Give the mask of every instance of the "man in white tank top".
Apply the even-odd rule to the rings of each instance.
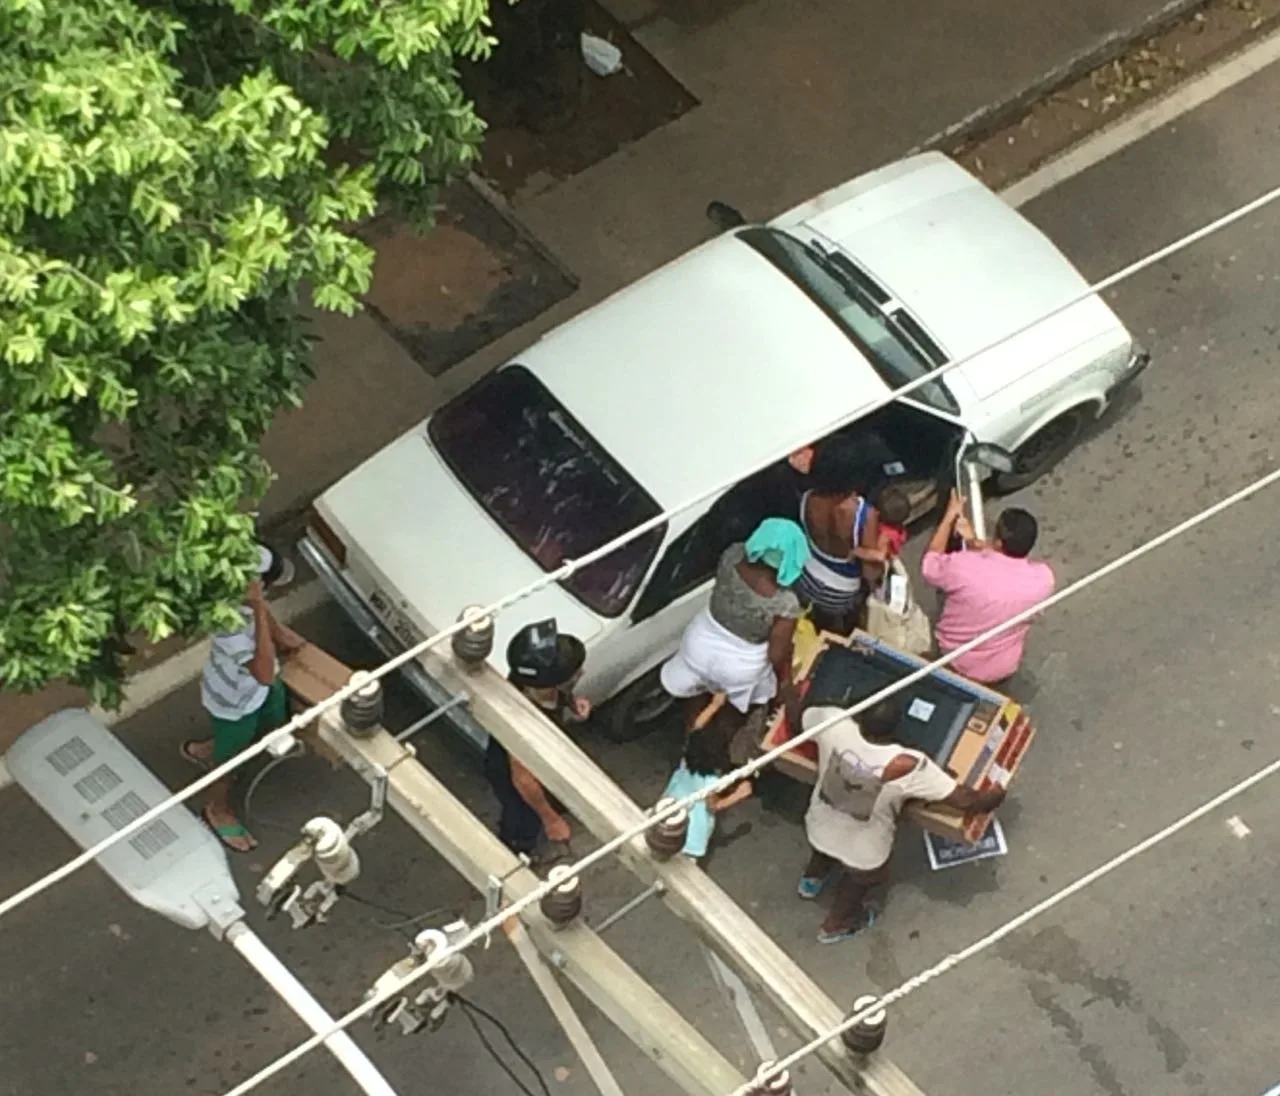
[[[903,715],[899,702],[890,697],[860,714],[858,722],[846,717],[818,735],[819,773],[805,820],[812,855],[798,886],[798,893],[804,899],[816,899],[832,876],[837,876],[831,908],[818,934],[819,943],[837,943],[874,924],[874,913],[863,904],[870,888],[888,881],[888,869],[900,813],[909,801],[942,802],[973,815],[993,810],[1005,799],[1003,790],[979,793],[962,786],[924,753],[895,744],[893,738]],[[817,707],[806,710],[802,722],[806,730],[839,714],[840,708]]]

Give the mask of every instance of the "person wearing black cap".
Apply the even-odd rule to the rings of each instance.
[[[590,701],[572,694],[572,688],[580,674],[586,655],[584,644],[575,637],[559,633],[554,618],[523,627],[509,642],[506,654],[510,681],[551,720],[561,727],[585,721],[591,714]],[[531,772],[507,751],[496,737],[490,736],[485,759],[485,773],[502,807],[497,836],[515,853],[532,856],[544,830],[550,842],[563,843],[570,838],[570,828],[560,806]]]

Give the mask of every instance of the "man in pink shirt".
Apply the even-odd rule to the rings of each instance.
[[[993,541],[977,542],[963,513],[963,502],[954,492],[943,519],[934,533],[923,560],[923,579],[945,594],[945,603],[935,630],[938,647],[945,654],[1049,597],[1055,588],[1055,577],[1048,564],[1027,559],[1035,543],[1038,530],[1035,518],[1023,509],[1007,508],[997,520]],[[1012,676],[1021,662],[1031,621],[1026,621],[975,647],[950,664],[954,670],[978,682],[995,685]],[[946,552],[953,532],[958,532],[965,544],[965,551]]]

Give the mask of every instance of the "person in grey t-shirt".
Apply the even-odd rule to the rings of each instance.
[[[753,707],[767,703],[780,693],[789,708],[796,706],[791,682],[792,639],[801,604],[790,588],[802,572],[809,553],[808,540],[797,522],[771,517],[760,524],[747,542],[731,545],[720,557],[709,605],[695,616],[683,635],[679,651],[661,667],[663,687],[674,697],[693,700],[690,715],[695,714],[706,695],[722,693],[743,716]]]

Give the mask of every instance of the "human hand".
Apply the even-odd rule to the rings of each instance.
[[[572,700],[571,708],[574,715],[579,721],[586,721],[591,716],[593,709],[593,705],[587,698],[579,696],[575,696]]]
[[[569,824],[562,816],[557,815],[552,818],[546,820],[544,825],[548,841],[561,844],[569,842],[571,835],[571,828]]]
[[[948,518],[954,519],[963,515],[965,502],[963,497],[955,488],[951,491],[946,510],[946,514]]]
[[[263,604],[265,599],[264,590],[261,578],[254,578],[249,585],[246,594],[246,602],[251,606],[256,607]]]
[[[956,518],[955,529],[956,533],[966,542],[970,542],[976,539],[972,525],[968,517],[962,513]]]

